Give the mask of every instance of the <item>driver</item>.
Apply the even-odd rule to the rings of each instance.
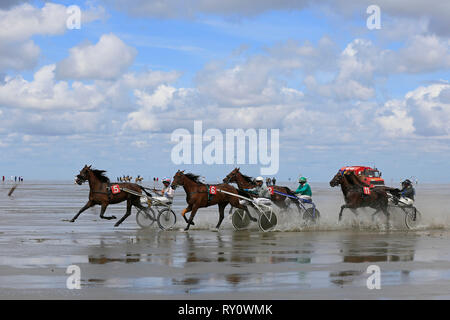
[[[408,206],[410,206],[414,204],[415,189],[414,188],[411,181],[407,179],[402,182],[402,188],[400,191],[400,196],[398,200],[404,204]]]
[[[261,204],[270,205],[271,203],[271,195],[270,191],[268,187],[263,185],[264,179],[260,176],[255,179],[256,186],[253,188],[249,189],[245,189],[243,190],[257,195],[258,196],[254,200],[257,205]]]
[[[312,193],[310,185],[307,183],[307,179],[305,177],[301,177],[300,179],[299,177],[299,185],[297,189],[294,193],[296,194],[300,194],[299,198],[303,200],[305,200],[310,201],[312,198]]]
[[[161,190],[162,191],[157,191],[155,188],[153,189],[155,193],[160,195],[162,195],[154,198],[165,203],[172,203],[174,196],[174,191],[171,186],[171,180],[168,178],[164,178],[162,181],[162,182],[164,186]]]

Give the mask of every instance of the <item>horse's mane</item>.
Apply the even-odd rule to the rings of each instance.
[[[201,176],[190,173],[187,173],[183,175],[187,176],[186,177],[195,182],[201,184],[205,184],[199,180]]]
[[[255,182],[254,181],[253,177],[248,176],[241,173],[240,172],[241,176],[248,182],[251,183]]]
[[[363,181],[352,171],[351,171],[347,173],[347,175],[352,176],[356,183],[362,186],[370,187],[369,186],[369,185]]]
[[[106,171],[107,170],[103,170],[91,169],[91,170],[94,174],[96,178],[100,180],[101,182],[110,183],[110,179],[105,175]]]

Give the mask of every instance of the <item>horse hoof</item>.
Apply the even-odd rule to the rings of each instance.
[[[118,219],[114,216],[113,217],[112,215],[110,219]]]
[[[118,223],[117,222],[114,226],[115,227],[117,227],[121,224]]]
[[[72,222],[70,223],[76,222],[74,221],[76,220],[72,219],[68,222]]]

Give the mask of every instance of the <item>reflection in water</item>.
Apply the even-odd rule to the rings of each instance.
[[[91,264],[104,264],[114,262],[134,263],[142,261],[141,256],[143,255],[141,254],[127,254],[129,253],[125,254],[125,258],[112,258],[105,256],[107,255],[93,256],[88,256],[89,262]]]
[[[378,262],[403,262],[414,261],[416,238],[412,237],[401,241],[388,241],[390,236],[386,234],[386,240],[375,240],[369,237],[364,237],[355,234],[350,236],[350,240],[344,240],[340,242],[341,247],[340,251],[343,257],[343,263],[368,263],[375,264]],[[366,269],[362,270],[348,270],[330,273],[331,283],[340,286],[353,283],[361,274],[366,274]],[[403,280],[406,281],[410,271],[401,269],[400,274]]]
[[[216,233],[214,242],[210,237],[207,241],[195,233],[184,233],[176,235],[176,241],[182,243],[182,253],[184,260],[181,266],[185,269],[196,263],[203,264],[208,264],[220,263],[218,269],[235,270],[237,272],[214,272],[185,275],[173,278],[171,283],[181,285],[197,285],[203,283],[214,283],[223,279],[234,288],[249,282],[263,283],[271,280],[274,275],[268,276],[263,272],[256,272],[259,265],[288,263],[303,264],[310,264],[314,250],[313,241],[296,242],[284,248],[279,246],[280,238],[284,235],[277,233],[266,233],[246,231],[242,231],[224,235]],[[298,276],[302,279],[306,277],[306,272],[300,269]],[[255,265],[255,271],[249,271],[248,266]]]

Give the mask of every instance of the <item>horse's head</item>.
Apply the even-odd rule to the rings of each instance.
[[[80,185],[87,181],[89,176],[89,173],[91,169],[91,165],[89,166],[85,165],[80,172],[76,177],[76,178],[75,182],[79,185]]]
[[[172,180],[171,188],[175,189],[179,186],[184,184],[184,178],[183,180],[184,174],[184,170],[182,171],[178,170],[174,176]]]
[[[339,185],[343,182],[344,176],[345,173],[346,174],[345,170],[344,172],[340,170],[333,178],[329,183],[331,187],[335,187]]]
[[[228,174],[223,180],[224,183],[230,183],[237,182],[237,175],[239,172],[239,168],[236,168]]]

